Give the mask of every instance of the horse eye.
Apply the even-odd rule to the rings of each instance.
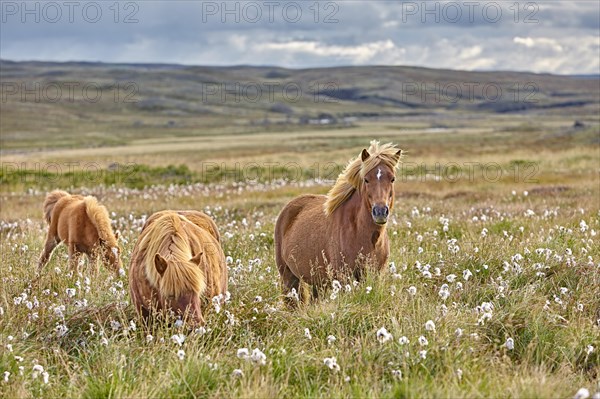
[[[395,178],[392,178],[391,181],[393,184],[395,182]]]
[[[365,177],[364,182],[368,184],[369,182]]]

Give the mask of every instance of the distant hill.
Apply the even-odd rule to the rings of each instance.
[[[303,125],[346,125],[363,118],[405,117],[453,112],[466,113],[504,113],[549,112],[570,115],[597,113],[600,102],[600,78],[596,76],[565,76],[504,71],[492,72],[476,72],[397,66],[369,66],[297,69],[245,66],[218,67],[159,64],[113,64],[86,62],[18,62],[0,60],[2,142],[4,147],[14,137],[36,137],[39,132],[51,132],[56,135],[85,131],[103,137],[100,145],[111,145],[119,142],[121,136],[137,129],[150,136],[168,128],[184,134],[226,126]],[[118,131],[107,139],[103,134],[108,131]]]
[[[110,64],[86,62],[53,63],[47,62],[14,62],[2,60],[0,64],[0,77],[3,83],[3,98],[7,101],[21,97],[20,93],[11,94],[14,88],[8,82],[36,82],[43,87],[55,82],[62,85],[74,82],[97,84],[106,90],[118,84],[123,95],[131,97],[122,101],[129,107],[144,112],[214,113],[218,114],[227,113],[230,108],[271,113],[300,114],[317,117],[317,113],[329,112],[337,116],[360,116],[364,114],[393,113],[440,108],[492,112],[517,112],[539,109],[578,107],[599,104],[599,75],[564,76],[514,72],[474,72],[395,66],[374,66],[295,69],[244,66],[220,67],[187,66],[163,64]],[[42,103],[52,97],[52,87],[48,87],[47,99],[42,92]],[[135,84],[124,88],[129,83]]]

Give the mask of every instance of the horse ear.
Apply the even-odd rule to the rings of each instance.
[[[396,153],[394,157],[396,160],[397,163],[400,159],[402,155],[402,151],[400,148]]]
[[[190,259],[190,262],[192,262],[198,265],[200,264],[202,258],[203,252],[201,251]]]
[[[370,156],[369,151],[368,153],[367,149],[363,149],[361,154],[361,158],[363,162],[367,160]]]
[[[156,254],[154,259],[155,267],[158,272],[161,276],[161,278],[164,274],[166,270],[168,265],[166,261],[160,254]]]

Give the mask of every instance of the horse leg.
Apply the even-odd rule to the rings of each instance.
[[[53,250],[58,244],[57,240],[49,234],[47,238],[45,243],[44,248],[38,262],[38,275],[42,269],[47,263]]]
[[[68,246],[69,261],[68,261],[70,269],[74,271],[75,274],[79,273],[78,272],[79,261],[81,257],[81,253],[77,251],[76,247],[74,243],[69,243]]]
[[[303,300],[303,296],[300,290],[301,286],[301,282],[299,278],[293,274],[289,268],[285,263],[281,262],[278,266],[282,280],[282,289],[285,296],[285,301],[290,307],[295,307],[299,301]],[[293,296],[292,292],[296,292],[296,296]]]
[[[101,260],[100,249],[99,247],[94,247],[91,251],[87,253],[88,261],[92,267],[92,271],[95,277],[99,274],[99,260]]]

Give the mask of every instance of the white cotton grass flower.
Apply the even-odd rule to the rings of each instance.
[[[428,320],[425,324],[425,327],[426,331],[430,331],[434,332],[436,331],[436,327],[434,322],[432,320]]]
[[[463,330],[461,328],[457,328],[455,331],[455,334],[457,338],[461,337],[463,334]]]
[[[324,365],[326,366],[335,373],[339,371],[340,370],[340,366],[337,363],[337,361],[335,357],[330,357],[332,358],[325,358],[323,361]]]
[[[457,377],[457,378],[460,382],[462,379],[463,374],[463,370],[461,368],[457,368],[459,369],[456,369],[455,373]]]
[[[204,335],[207,331],[205,327],[202,326],[195,329],[194,328],[194,333],[200,335]]]
[[[400,337],[398,341],[400,345],[404,345],[409,344],[410,341],[409,340],[406,336],[401,336],[403,337]]]
[[[11,374],[9,371],[4,371],[3,378],[3,380],[6,384],[7,383],[9,382],[9,378]]]
[[[465,269],[463,272],[463,278],[466,282],[467,281],[473,276],[473,274],[469,269]]]
[[[146,342],[149,343],[153,341],[154,337],[150,334],[149,333],[146,337]]]
[[[182,349],[181,349],[177,351],[177,355],[180,361],[183,361],[185,357],[185,351]]]
[[[392,339],[394,339],[393,338],[392,334],[389,333],[385,327],[381,327],[376,333],[377,339],[382,344]]]
[[[428,345],[428,341],[426,337],[422,336],[421,335],[418,339],[419,344],[422,346],[426,346]]]
[[[369,294],[370,294],[371,290],[372,292],[372,288],[371,286],[367,286],[365,289],[366,293]]]
[[[234,369],[231,374],[231,377],[234,378],[240,378],[244,376],[244,374],[242,370],[240,369]]]
[[[407,289],[409,293],[409,294],[413,296],[416,295],[417,291],[417,288],[415,286],[411,286]]]
[[[286,293],[286,297],[293,299],[295,302],[299,302],[300,300],[298,293],[295,288],[292,288],[290,292],[287,295]]]
[[[448,284],[443,284],[440,289],[438,293],[438,294],[442,300],[442,301],[446,301],[450,295],[449,287]]]
[[[427,350],[421,350],[420,352],[419,350],[419,355],[422,359],[426,359],[427,355]]]
[[[34,377],[36,377],[41,373],[45,370],[44,369],[42,365],[37,364],[35,365],[34,365],[32,370],[34,375]]]
[[[261,366],[265,365],[266,363],[266,356],[260,349],[256,348],[255,348],[250,356],[250,360],[255,364]]]
[[[248,348],[240,348],[237,352],[237,358],[245,360],[250,361],[255,364],[261,366],[266,364],[266,356],[260,349],[256,348],[250,353]]]
[[[455,280],[457,276],[454,274],[448,274],[450,275],[446,276],[446,280],[450,283],[453,283]]]
[[[329,345],[331,345],[336,341],[336,337],[333,335],[328,335],[327,337],[327,341]]]
[[[312,336],[310,332],[309,328],[305,328],[304,331],[304,335],[308,340],[312,340]]]
[[[66,335],[69,330],[67,326],[64,324],[57,324],[55,328],[55,330],[57,334],[58,337],[62,337],[62,336]]]
[[[393,379],[401,380],[402,378],[402,371],[398,369],[395,369],[391,371],[392,375],[395,378]]]
[[[337,291],[341,290],[342,287],[340,282],[339,281],[334,279],[332,282],[332,289]]]
[[[510,337],[506,339],[505,346],[508,350],[513,350],[514,348],[514,339]]]
[[[237,357],[241,359],[248,359],[250,355],[249,352],[248,348],[239,348],[237,352]]]
[[[67,288],[66,291],[66,295],[70,298],[74,297],[76,294],[76,289],[72,288]]]
[[[171,337],[171,339],[172,341],[180,346],[184,343],[186,337],[182,334],[176,334]]]
[[[588,355],[594,352],[595,348],[593,345],[588,345],[586,348],[586,354],[588,354]]]
[[[226,302],[228,299],[228,298],[223,296],[223,294],[219,294],[219,295],[213,297],[212,300],[211,300],[216,313],[220,313],[221,309],[221,306],[222,302]],[[228,291],[226,296],[230,295]]]
[[[590,393],[588,389],[583,387],[579,389],[573,397],[573,399],[587,399],[590,397]]]

